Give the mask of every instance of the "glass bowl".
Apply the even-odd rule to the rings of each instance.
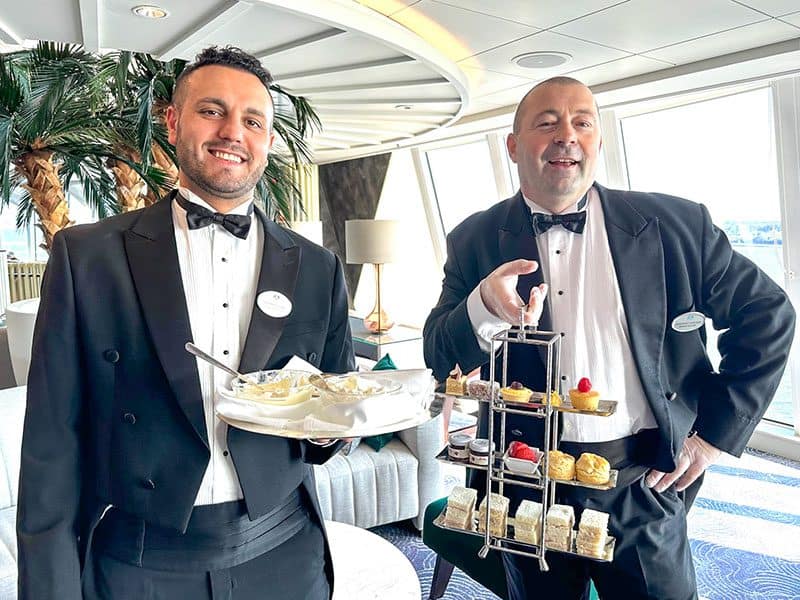
[[[288,406],[307,401],[311,398],[313,388],[309,381],[310,373],[296,370],[268,370],[249,373],[244,375],[256,383],[244,382],[235,378],[231,382],[231,391],[236,398],[244,399],[273,405]]]
[[[388,394],[398,391],[402,387],[401,384],[384,378],[370,377],[364,377],[353,373],[341,375],[325,375],[311,378],[311,383],[320,396],[322,400],[344,403],[358,402],[365,399]]]

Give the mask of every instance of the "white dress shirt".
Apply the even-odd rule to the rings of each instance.
[[[232,368],[238,368],[252,313],[262,257],[264,234],[259,220],[253,213],[250,232],[245,240],[238,238],[217,224],[193,230],[188,229],[185,210],[174,201],[172,211],[178,257],[193,340],[196,345]],[[215,415],[216,386],[229,384],[231,377],[204,361],[197,359],[198,370],[211,456],[194,505],[213,504],[241,499],[243,495],[231,458],[227,450],[227,425]],[[181,187],[180,193],[190,201],[216,213],[215,209],[187,189]],[[251,206],[252,201],[236,207],[230,214],[246,214]]]
[[[565,395],[570,388],[575,388],[582,377],[588,377],[603,399],[617,400],[619,404],[614,415],[604,418],[564,413],[563,440],[568,441],[596,442],[613,440],[633,434],[642,429],[656,427],[656,421],[644,393],[632,353],[626,317],[608,241],[602,206],[596,190],[591,187],[586,205],[587,219],[583,234],[577,234],[557,225],[536,237],[543,278],[549,285],[548,301],[554,331],[563,333],[561,352],[562,388]],[[468,315],[481,347],[488,352],[491,347],[491,336],[511,326],[488,312],[477,288],[469,296],[467,304]],[[550,213],[525,197],[525,202],[533,212]],[[564,212],[576,212],[576,204]]]

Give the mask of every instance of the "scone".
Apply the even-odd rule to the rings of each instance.
[[[568,454],[557,450],[553,450],[548,453],[548,474],[550,478],[562,480],[573,480],[575,477],[575,458]]]
[[[503,400],[508,401],[515,402],[528,403],[533,391],[525,387],[520,383],[515,381],[510,386],[501,388],[500,390]]]
[[[590,453],[582,453],[575,466],[578,481],[590,484],[601,485],[608,483],[610,476],[610,464],[604,457]]]
[[[596,411],[598,407],[600,398],[600,393],[592,388],[591,381],[585,377],[580,379],[577,388],[573,388],[569,390],[569,395],[573,408],[580,410]]]

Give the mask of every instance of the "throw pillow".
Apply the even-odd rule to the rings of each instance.
[[[365,437],[363,441],[377,452],[378,452],[394,437],[394,433],[387,433],[387,434]],[[374,371],[385,370],[396,370],[397,368],[389,354],[387,353],[376,363],[372,370]]]

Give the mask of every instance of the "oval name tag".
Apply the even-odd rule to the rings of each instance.
[[[264,291],[258,295],[256,303],[259,308],[267,315],[274,318],[282,318],[287,316],[291,313],[292,307],[291,301],[283,294],[277,291]]]
[[[672,329],[679,332],[687,332],[695,330],[705,325],[706,318],[703,313],[693,311],[691,312],[684,313],[674,318],[671,324]]]

